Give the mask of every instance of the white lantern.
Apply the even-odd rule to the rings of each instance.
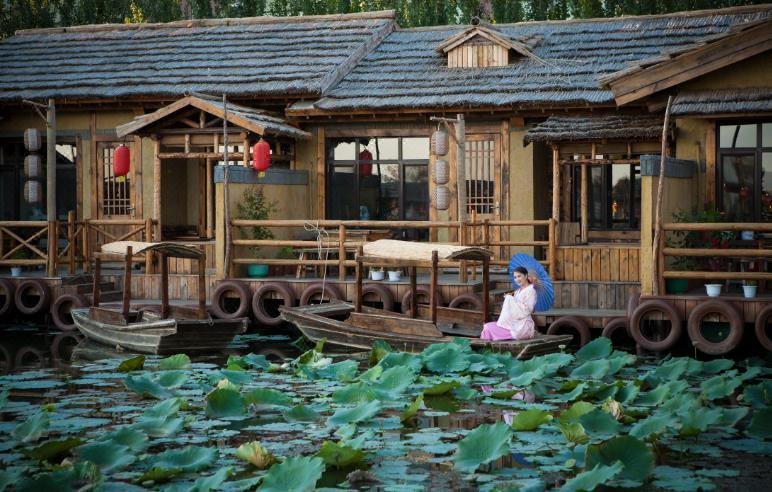
[[[436,160],[434,168],[434,180],[435,184],[440,185],[444,185],[449,182],[450,174],[449,165],[447,161],[443,160]]]
[[[430,140],[431,144],[431,150],[432,154],[440,156],[444,156],[448,153],[449,145],[449,141],[448,134],[442,130],[438,130],[433,132]]]
[[[24,164],[24,169],[25,177],[32,180],[39,179],[43,179],[43,171],[42,162],[39,154],[32,153],[25,157]]]
[[[24,197],[26,202],[32,205],[40,204],[42,200],[42,191],[41,182],[34,180],[27,180],[24,185]]]
[[[29,128],[24,131],[24,144],[26,149],[31,152],[38,152],[41,148],[42,138],[40,130],[33,128]]]
[[[439,210],[446,210],[449,208],[450,200],[450,193],[449,189],[445,186],[437,186],[435,190],[435,207]]]

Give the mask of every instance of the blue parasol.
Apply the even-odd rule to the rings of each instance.
[[[529,276],[532,280],[537,294],[537,302],[535,307],[535,311],[540,312],[549,310],[552,306],[554,301],[554,288],[551,280],[547,272],[538,260],[525,253],[518,253],[511,257],[508,269],[510,279],[515,287],[514,278],[513,273],[515,268],[520,266],[525,268],[529,272]]]

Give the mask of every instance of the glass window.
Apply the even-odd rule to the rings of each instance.
[[[591,230],[633,230],[639,228],[640,218],[640,168],[636,165],[609,164],[607,165],[593,165],[588,168],[588,210],[589,214],[588,221]],[[581,221],[581,166],[576,164],[573,168],[572,187],[572,220]]]
[[[429,144],[429,140],[425,138],[402,138],[403,146],[403,152],[402,159],[411,160],[423,159],[428,160],[430,151]]]
[[[762,154],[761,185],[761,220],[765,222],[772,222],[772,152],[765,152]]]
[[[335,146],[333,151],[335,160],[345,160],[349,161],[355,159],[355,144],[351,142],[338,142]]]
[[[748,124],[744,125],[722,125],[720,128],[720,148],[748,148],[756,146],[756,141],[757,125],[753,124]]]
[[[772,147],[772,123],[762,123],[762,147]]]

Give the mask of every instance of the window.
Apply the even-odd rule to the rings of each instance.
[[[720,210],[724,212],[727,220],[757,222],[772,222],[772,123],[719,124],[718,131],[719,146],[717,164],[717,199]]]
[[[425,137],[384,137],[364,138],[327,139],[327,217],[331,219],[354,220],[429,220],[429,185],[428,181],[429,139]]]
[[[588,203],[589,215],[588,220],[589,228],[593,230],[638,230],[640,226],[640,207],[641,197],[640,166],[633,164],[606,164],[588,166]],[[581,209],[581,165],[572,165],[572,221],[580,221]]]
[[[117,177],[114,174],[114,151],[120,143],[116,142],[100,142],[98,148],[98,156],[100,172],[101,190],[101,217],[128,216],[133,211],[131,193],[131,172],[125,176]]]

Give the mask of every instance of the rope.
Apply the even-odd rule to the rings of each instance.
[[[322,238],[324,237],[325,241],[329,241],[329,232],[324,228],[319,226],[319,221],[317,220],[315,224],[309,221],[304,221],[304,231],[312,231],[316,233],[317,251],[317,257],[322,260],[322,254],[324,251],[324,257],[325,263],[323,267],[322,286],[321,298],[320,299],[319,304],[323,303],[326,285],[327,265],[326,261],[328,260],[329,254],[329,248],[323,248]]]

